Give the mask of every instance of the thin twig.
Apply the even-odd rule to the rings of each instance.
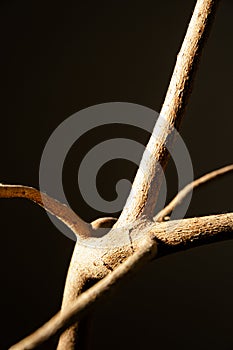
[[[42,193],[36,189],[31,187],[18,185],[12,185],[0,184],[0,198],[23,198],[28,199],[32,201],[47,210],[51,214],[55,216],[60,220],[68,227],[77,235],[83,237],[89,237],[92,229],[90,224],[89,224],[84,221],[70,208],[56,200],[44,193]]]
[[[65,329],[81,319],[90,311],[97,302],[101,301],[121,282],[132,272],[134,272],[137,268],[142,266],[148,261],[158,256],[165,255],[175,250],[182,250],[184,249],[218,240],[233,239],[233,213],[223,214],[168,222],[154,223],[148,230],[142,246],[122,264],[100,281],[81,295],[61,313],[57,314],[34,333],[21,341],[10,348],[10,350],[36,349],[40,345],[52,338],[62,333]],[[157,245],[158,247],[158,255],[157,252]]]
[[[179,128],[192,87],[195,73],[197,69],[204,43],[214,18],[219,0],[198,0],[196,5],[181,48],[177,58],[176,64],[173,72],[165,99],[159,117],[147,146],[143,155],[140,165],[133,183],[131,191],[121,215],[115,227],[121,227],[122,225],[144,216],[151,218],[154,216],[154,212],[162,180],[162,174],[166,167],[169,158],[168,149],[171,150],[175,139],[176,132]]]
[[[195,188],[206,183],[207,182],[212,180],[219,176],[223,175],[231,171],[233,171],[233,164],[232,164],[208,173],[192,182],[184,187],[172,200],[168,205],[164,208],[155,216],[154,221],[161,222],[163,221],[165,217],[169,215],[175,208],[176,207],[182,203],[183,201],[190,193]]]

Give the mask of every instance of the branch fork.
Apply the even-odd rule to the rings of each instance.
[[[58,350],[74,350],[79,340],[78,322],[93,309],[94,305],[108,296],[114,287],[130,274],[150,260],[173,252],[218,240],[233,239],[233,213],[224,214],[170,221],[168,220],[171,212],[196,187],[233,170],[233,165],[229,165],[205,175],[188,185],[162,210],[153,218],[154,209],[156,205],[162,179],[162,173],[165,171],[169,156],[167,149],[172,147],[175,141],[172,130],[179,129],[191,91],[201,52],[216,11],[218,0],[197,0],[196,5],[175,66],[161,112],[143,156],[141,163],[133,184],[133,188],[118,220],[114,218],[100,218],[89,224],[85,222],[75,213],[71,209],[45,194],[40,193],[37,189],[25,186],[0,185],[0,198],[7,198],[19,197],[31,200],[42,207],[62,221],[66,225],[79,237],[76,244],[67,277],[61,311],[34,333],[13,346],[10,350],[35,349],[49,339],[61,335],[58,346]],[[98,239],[103,244],[98,250],[89,245],[91,241]],[[128,236],[128,244],[122,244],[121,235],[115,237],[120,230]],[[104,236],[98,238],[99,230],[104,228],[111,230]],[[143,166],[143,172],[139,171]]]

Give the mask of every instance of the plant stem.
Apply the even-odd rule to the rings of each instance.
[[[123,282],[128,275],[134,272],[140,267],[150,260],[156,257],[160,257],[176,251],[182,250],[212,242],[228,239],[233,239],[233,213],[224,214],[159,223],[155,223],[148,227],[145,238],[136,252],[132,255],[122,264],[118,266],[115,270],[78,297],[72,304],[68,305],[64,311],[57,314],[40,328],[35,332],[10,348],[10,350],[16,350],[35,349],[46,341],[60,334],[66,329],[89,313],[97,302],[103,301],[118,284]]]
[[[121,215],[116,225],[118,227],[134,221],[140,217],[145,216],[149,218],[153,217],[162,180],[162,173],[165,169],[169,158],[168,149],[171,149],[175,138],[175,129],[178,131],[193,84],[195,72],[196,72],[205,40],[208,34],[216,12],[216,8],[219,1],[215,0],[198,0],[196,5],[190,22],[180,51],[177,57],[176,63],[162,108],[158,119],[148,144],[143,155],[139,168],[133,183],[131,191]]]

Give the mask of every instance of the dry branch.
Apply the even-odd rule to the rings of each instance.
[[[62,312],[61,311],[34,333],[17,344],[11,347],[10,350],[36,349],[37,347],[53,337],[61,334],[64,330],[75,322],[82,319],[93,307],[96,303],[103,300],[114,289],[116,285],[123,281],[128,275],[144,265],[148,261],[153,259],[157,256],[163,256],[169,253],[212,242],[219,240],[233,239],[233,213],[173,221],[160,223],[155,223],[149,228],[143,241],[139,249],[111,273],[92,287],[82,294]]]
[[[151,217],[154,216],[154,211],[162,180],[162,174],[166,167],[169,158],[168,149],[172,148],[174,141],[175,134],[175,129],[178,131],[193,84],[194,76],[197,69],[204,43],[207,37],[216,12],[216,8],[219,1],[215,0],[198,0],[196,5],[181,48],[176,63],[159,117],[144,153],[129,196],[125,206],[119,219],[117,225],[119,227],[135,220],[143,216]]]
[[[169,215],[175,208],[176,207],[181,204],[184,200],[190,193],[193,189],[210,181],[215,179],[216,177],[224,175],[229,172],[233,171],[233,164],[232,164],[208,173],[192,182],[184,187],[172,200],[169,204],[158,213],[154,219],[154,221],[161,222],[163,221],[165,217]]]
[[[90,224],[89,224],[84,221],[70,208],[56,200],[46,194],[41,192],[34,188],[26,186],[18,185],[14,185],[0,184],[0,198],[23,198],[28,199],[32,201],[40,206],[59,219],[77,235],[84,237],[89,237],[92,229]]]
[[[112,250],[105,252],[81,247],[77,242],[74,252],[67,279],[63,302],[63,309],[36,332],[11,348],[15,350],[24,349],[34,349],[52,337],[59,335],[70,326],[83,318],[97,302],[102,301],[117,284],[147,261],[174,251],[216,240],[230,238],[233,230],[233,214],[228,214],[166,222],[154,223],[152,219],[161,184],[162,176],[169,158],[168,149],[171,149],[175,139],[175,129],[178,130],[183,117],[202,49],[216,11],[218,0],[198,0],[179,54],[160,115],[145,151],[128,199],[115,228],[131,227],[134,234],[143,228],[144,236],[138,243],[132,243],[126,247],[122,247],[120,251]],[[45,209],[58,217],[77,234],[81,234],[84,240],[88,238],[95,226],[84,223],[73,211],[45,195]],[[12,186],[0,186],[0,197],[11,197],[15,196],[28,198],[43,206],[39,192],[28,187]],[[59,349],[71,350],[75,348],[77,332],[76,326],[63,333]],[[86,281],[91,278],[102,279],[98,283],[78,296],[82,292]],[[186,189],[170,205],[169,209],[185,196],[190,189]],[[114,261],[110,269],[106,261]],[[110,219],[112,225],[114,220]]]

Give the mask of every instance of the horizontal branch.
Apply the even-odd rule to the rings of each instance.
[[[161,222],[163,221],[165,217],[169,215],[175,208],[176,207],[181,204],[184,200],[190,193],[195,188],[206,183],[207,182],[215,179],[216,177],[221,176],[230,172],[233,171],[233,164],[232,164],[216,170],[206,174],[203,176],[195,180],[183,188],[172,200],[169,204],[158,213],[154,219],[154,221]]]
[[[80,295],[66,310],[57,314],[50,320],[34,333],[9,349],[12,350],[35,349],[49,339],[62,333],[65,329],[81,319],[85,314],[89,312],[96,302],[102,301],[114,288],[118,284],[139,267],[143,265],[148,261],[153,259],[157,256],[162,256],[178,250],[190,248],[190,247],[212,242],[218,240],[233,239],[233,213],[224,214],[195,218],[171,221],[170,222],[154,223],[149,227],[142,244],[138,250],[123,263],[107,276],[85,292]]]
[[[150,233],[151,237],[157,241],[158,245],[158,250],[159,256],[163,256],[173,252],[179,251],[202,245],[225,240],[233,239],[233,213],[222,214],[200,217],[190,218],[181,220],[177,220],[159,223],[159,229],[155,224]]]
[[[84,237],[89,237],[91,230],[91,225],[82,220],[72,209],[63,204],[44,193],[41,192],[34,188],[26,186],[16,185],[10,185],[0,184],[0,198],[24,198],[32,201],[42,207],[51,214],[55,216],[74,232],[76,235]]]

